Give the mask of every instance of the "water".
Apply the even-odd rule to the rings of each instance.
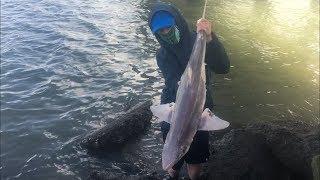
[[[158,46],[146,23],[150,5],[154,1],[105,0],[89,1],[77,0],[73,1],[65,0],[18,0],[14,1],[2,0],[1,6],[1,179],[85,179],[92,170],[105,170],[117,174],[138,174],[161,169],[160,162],[162,144],[157,124],[153,124],[147,134],[118,153],[108,154],[102,158],[90,156],[78,144],[80,138],[87,133],[108,123],[107,118],[112,118],[136,102],[151,98],[158,100],[163,83],[154,58]],[[282,0],[236,0],[214,1],[208,0],[207,18],[214,22],[215,30],[226,48],[232,63],[231,72],[226,75],[216,75],[214,85],[215,113],[234,124],[245,124],[250,122],[278,120],[299,120],[319,124],[319,1],[315,0],[294,0],[289,2]],[[191,27],[201,14],[203,2],[193,1],[177,0],[172,2],[180,8]]]
[[[253,121],[266,121],[282,119],[288,120],[295,119],[306,121],[313,123],[319,123],[319,16],[319,1],[294,0],[289,2],[281,0],[223,1],[212,1],[208,0],[207,18],[213,20],[215,29],[230,55],[232,66],[229,75],[217,77],[215,86],[215,101],[217,105],[215,110],[229,120],[240,124]],[[197,1],[189,2],[181,0],[174,1],[182,10],[191,25],[201,16],[202,8]]]

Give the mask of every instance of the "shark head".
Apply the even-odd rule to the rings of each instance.
[[[170,144],[166,142],[163,149],[162,156],[162,165],[164,170],[168,170],[172,168],[188,151],[190,146],[186,144],[187,145],[180,145],[176,146],[168,145]],[[179,147],[177,148],[169,148],[171,147]]]

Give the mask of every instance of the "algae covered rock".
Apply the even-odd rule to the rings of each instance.
[[[92,172],[88,178],[88,180],[161,180],[161,178],[156,173],[143,175],[134,175],[130,176],[122,175],[116,175],[111,173],[105,172]]]
[[[318,156],[314,156],[311,163],[312,168],[313,172],[313,180],[320,180],[320,155],[316,155]]]
[[[102,128],[87,135],[81,142],[81,146],[87,148],[90,152],[99,151],[113,151],[118,149],[124,146],[128,142],[136,138],[147,130],[149,125],[151,124],[152,114],[150,110],[151,101],[147,101],[138,104],[133,107],[126,112],[110,121],[106,126]]]
[[[290,121],[281,121],[277,122],[253,123],[242,129],[234,129],[224,135],[220,140],[216,140],[212,143],[211,150],[213,152],[209,162],[206,174],[206,179],[234,179],[245,180],[266,179],[281,180],[285,179],[290,180],[296,180],[300,179],[311,180],[313,176],[311,164],[313,156],[320,154],[320,131],[319,126],[307,124],[302,122]]]

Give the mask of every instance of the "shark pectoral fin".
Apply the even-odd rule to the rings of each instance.
[[[229,122],[223,120],[216,116],[207,108],[203,111],[200,123],[198,131],[199,130],[210,131],[215,130],[219,130],[227,128],[230,124]]]
[[[165,121],[169,123],[171,123],[171,118],[174,106],[174,103],[170,103],[166,104],[154,105],[150,106],[150,109],[154,116],[156,116],[158,118],[156,122],[160,122]]]

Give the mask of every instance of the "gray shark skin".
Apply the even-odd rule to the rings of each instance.
[[[167,136],[162,155],[162,165],[165,170],[169,169],[183,157],[189,149],[191,143],[196,132],[197,132],[204,106],[206,95],[206,89],[205,85],[206,81],[205,70],[205,62],[204,64],[206,45],[206,36],[204,32],[200,31],[197,35],[191,55],[187,66],[181,78],[179,87],[178,87],[175,105],[172,115],[171,125],[170,130]]]

